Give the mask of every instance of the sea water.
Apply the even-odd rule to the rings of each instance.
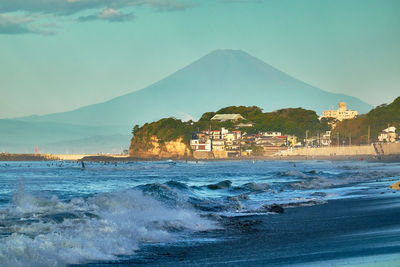
[[[169,161],[101,163],[87,162],[84,169],[79,162],[47,161],[41,162],[0,162],[0,266],[59,266],[97,262],[110,262],[135,256],[144,244],[170,244],[176,242],[202,242],[195,233],[221,230],[218,218],[224,217],[260,215],[271,216],[269,205],[276,204],[286,208],[322,204],[332,199],[355,197],[362,197],[364,190],[387,186],[400,179],[400,164],[372,163],[361,161],[210,161]]]

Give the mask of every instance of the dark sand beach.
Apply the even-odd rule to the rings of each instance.
[[[135,265],[158,266],[332,266],[360,265],[373,266],[400,266],[400,190],[393,190],[388,187],[400,180],[400,165],[396,163],[357,161],[259,161],[155,161],[107,163],[86,161],[84,169],[79,162],[67,161],[5,162],[1,164],[0,181],[3,192],[0,197],[0,266],[128,266]]]
[[[218,236],[224,235],[226,239],[222,241],[201,243],[194,245],[185,244],[168,246],[144,246],[135,259],[111,264],[114,265],[139,264],[157,266],[187,266],[196,265],[201,266],[208,265],[212,266],[225,265],[237,266],[274,265],[334,266],[365,264],[382,264],[382,266],[400,266],[400,259],[394,255],[400,253],[400,231],[398,227],[400,220],[400,192],[384,188],[380,197],[376,196],[335,200],[319,205],[291,208],[287,208],[283,214],[237,217],[222,220],[225,228],[219,232]],[[214,233],[202,233],[202,237],[206,236],[212,240]],[[109,264],[99,264],[104,267]]]

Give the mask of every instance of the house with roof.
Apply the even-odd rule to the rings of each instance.
[[[398,138],[398,134],[396,132],[396,127],[392,126],[383,130],[378,137],[378,140],[381,142],[395,143]]]
[[[238,114],[215,114],[211,119],[211,120],[216,121],[222,122],[229,121],[234,121],[243,120],[245,119],[242,115]]]
[[[204,140],[202,139],[193,139],[191,140],[190,141],[190,145],[192,149],[192,150],[197,151],[201,151],[210,152],[211,150],[211,140],[209,139]]]

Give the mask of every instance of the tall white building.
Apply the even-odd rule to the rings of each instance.
[[[341,121],[345,119],[350,119],[355,118],[358,114],[358,112],[354,110],[348,110],[347,108],[347,104],[344,102],[340,102],[338,103],[339,109],[335,110],[327,110],[323,112],[323,115],[319,118],[333,118],[339,120],[337,121]]]

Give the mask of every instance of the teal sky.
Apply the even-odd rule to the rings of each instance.
[[[0,118],[49,113],[70,110],[78,107],[103,101],[147,86],[185,66],[215,49],[241,49],[296,78],[327,91],[348,94],[359,98],[373,105],[390,102],[400,94],[400,0],[358,0],[302,0],[216,1],[100,0],[0,0]]]

